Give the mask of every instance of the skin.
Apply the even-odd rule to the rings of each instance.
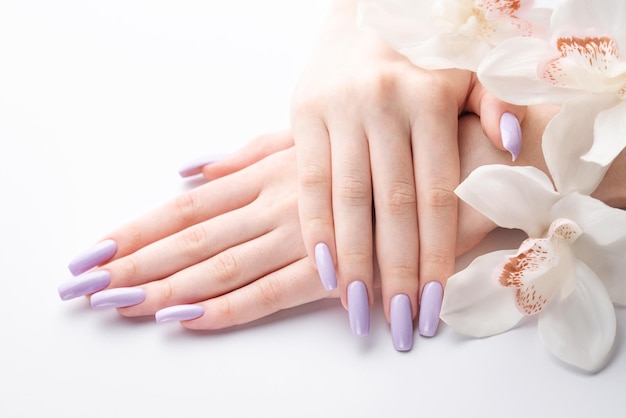
[[[121,315],[131,317],[152,315],[159,309],[177,304],[196,303],[204,306],[205,314],[199,319],[181,322],[187,329],[214,330],[250,322],[281,310],[322,299],[339,297],[339,290],[328,292],[322,287],[315,268],[307,256],[298,221],[298,190],[296,178],[296,152],[293,146],[290,132],[280,132],[259,137],[233,156],[203,168],[203,176],[213,180],[180,195],[170,202],[119,228],[103,239],[114,239],[118,245],[118,250],[113,260],[99,267],[112,273],[109,288],[139,286],[146,290],[147,298],[143,303],[118,310]],[[489,163],[512,164],[508,155],[494,147],[485,137],[477,117],[469,115],[459,119],[459,149],[461,178],[465,178],[476,167]],[[556,109],[545,107],[530,108],[522,126],[525,140],[517,165],[532,165],[546,171],[540,145],[541,133]],[[456,256],[471,249],[495,228],[494,224],[460,201],[456,245]],[[623,182],[626,165],[626,152],[621,153],[594,194],[617,207],[626,207],[626,187]]]
[[[298,206],[305,249],[313,264],[316,243],[327,243],[336,267],[340,297],[344,307],[348,308],[347,287],[352,281],[361,280],[368,290],[369,302],[373,303],[374,259],[375,252],[381,277],[384,311],[388,321],[390,300],[397,294],[407,294],[411,302],[413,317],[417,315],[421,288],[430,281],[444,283],[454,270],[457,206],[454,190],[459,183],[460,173],[457,139],[459,115],[466,112],[480,114],[485,133],[502,150],[498,121],[503,112],[511,112],[522,121],[525,109],[500,102],[484,91],[471,72],[458,70],[427,71],[418,68],[375,36],[356,27],[356,0],[339,0],[334,2],[311,59],[295,90],[292,102],[291,124],[296,146],[299,199]],[[377,221],[373,228],[363,228],[371,223],[373,203]]]

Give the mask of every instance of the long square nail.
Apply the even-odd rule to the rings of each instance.
[[[333,260],[328,247],[326,243],[318,243],[315,247],[315,256],[318,272],[322,283],[325,289],[330,291],[337,288],[337,278]]]
[[[76,276],[85,272],[111,259],[115,254],[118,248],[114,240],[105,240],[96,244],[76,257],[69,263],[68,267],[72,275]]]
[[[431,337],[435,335],[438,329],[443,293],[443,288],[440,282],[432,281],[425,285],[422,291],[418,327],[420,335],[427,337]]]
[[[90,301],[93,309],[98,309],[117,308],[133,306],[143,302],[146,297],[146,292],[143,288],[135,287],[129,287],[125,288],[115,288],[103,290],[92,295]]]
[[[99,270],[92,272],[88,272],[68,280],[58,287],[58,292],[62,300],[67,300],[97,292],[107,287],[110,283],[110,273],[105,270]]]
[[[370,326],[370,314],[368,294],[365,284],[361,281],[353,281],[348,285],[347,292],[347,298],[349,318],[352,333],[357,336],[365,336],[369,334]]]
[[[412,349],[413,343],[413,325],[411,304],[409,298],[406,294],[399,294],[392,297],[390,304],[390,324],[393,344],[395,349],[398,351],[408,351]]]

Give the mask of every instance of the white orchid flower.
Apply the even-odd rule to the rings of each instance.
[[[465,269],[452,276],[447,283],[440,318],[458,332],[477,337],[491,336],[512,329],[525,316],[537,315],[539,333],[547,348],[560,359],[584,370],[595,371],[604,365],[612,349],[616,331],[616,318],[612,302],[626,306],[626,211],[609,207],[592,197],[575,192],[564,195],[555,190],[548,176],[535,167],[514,167],[498,165],[478,167],[457,189],[458,196],[501,227],[521,229],[530,237],[516,250],[497,251],[478,257]]]
[[[507,102],[522,105],[549,103],[562,105],[561,110],[547,127],[544,136],[544,157],[554,167],[560,165],[552,177],[558,189],[563,193],[577,190],[586,194],[595,190],[602,176],[616,156],[626,147],[626,31],[623,26],[626,21],[626,2],[622,0],[562,0],[554,9],[551,20],[552,40],[529,38],[512,38],[503,42],[491,51],[478,68],[478,78],[491,94]],[[581,155],[586,164],[581,165],[574,161],[573,155]],[[563,158],[563,152],[570,157]]]
[[[360,0],[358,14],[361,27],[371,29],[392,47],[408,57],[415,65],[427,69],[438,69],[455,68],[476,71],[480,62],[494,46],[509,38],[519,36],[544,36],[547,31],[551,9],[545,8],[533,8],[534,1],[530,0]]]

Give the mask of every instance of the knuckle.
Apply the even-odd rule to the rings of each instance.
[[[176,292],[171,280],[166,279],[160,281],[159,296],[161,302],[166,306],[176,303]]]
[[[321,216],[312,216],[302,220],[303,232],[310,234],[314,234],[323,233],[326,231],[332,231],[333,225],[332,218]]]
[[[451,211],[456,209],[458,200],[456,195],[452,189],[452,188],[438,186],[434,186],[429,188],[424,195],[425,203],[430,207],[440,210],[444,210]]]
[[[416,263],[412,264],[399,264],[390,266],[387,272],[389,278],[393,279],[391,280],[407,283],[417,283],[419,271]]]
[[[213,258],[211,269],[212,274],[217,282],[228,283],[241,274],[241,266],[239,261],[235,255],[231,252],[227,251],[221,253]]]
[[[337,190],[337,196],[340,203],[346,206],[353,207],[367,206],[371,205],[371,189],[369,183],[359,176],[351,175],[343,177],[339,182]]]
[[[341,252],[338,256],[339,260],[338,264],[345,266],[358,266],[361,270],[364,266],[368,266],[372,264],[372,256],[371,252],[363,250],[353,250],[351,251],[347,251]]]
[[[281,292],[281,288],[280,284],[273,280],[259,280],[258,285],[259,301],[260,305],[272,311],[280,309]]]
[[[174,213],[176,218],[180,219],[184,224],[189,224],[193,223],[196,217],[199,212],[199,203],[197,199],[193,193],[183,193],[175,198],[173,202]]]
[[[386,68],[377,70],[365,75],[363,83],[370,87],[365,90],[369,93],[370,99],[384,106],[394,104],[396,95],[395,94],[399,87],[400,80],[396,71],[390,68]]]
[[[453,262],[453,258],[454,257],[442,250],[435,249],[425,252],[420,255],[420,260],[423,266],[430,269],[430,271],[441,271],[446,270],[449,265]],[[429,277],[433,276],[429,273]]]
[[[192,227],[186,229],[179,234],[179,246],[181,253],[185,255],[189,259],[196,259],[204,255],[207,249],[208,239],[206,232],[202,227]]]
[[[116,277],[118,277],[124,282],[131,282],[135,279],[141,277],[142,271],[141,262],[133,255],[129,255],[115,265]]]
[[[125,227],[124,236],[123,240],[125,241],[127,247],[134,249],[136,248],[140,248],[145,245],[145,241],[144,234],[143,230],[135,223],[131,223]]]
[[[214,311],[216,316],[215,321],[219,323],[223,327],[233,325],[237,323],[236,312],[232,303],[231,298],[227,296],[220,297],[214,300],[216,305]]]
[[[405,182],[394,182],[386,193],[383,205],[387,209],[389,210],[392,215],[408,215],[416,213],[417,201],[415,188],[412,184]]]
[[[303,191],[315,191],[322,187],[326,186],[330,184],[330,178],[329,174],[325,170],[318,166],[313,164],[309,164],[304,166],[301,170],[299,174],[299,183]]]

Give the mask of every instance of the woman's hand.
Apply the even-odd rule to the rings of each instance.
[[[291,119],[298,160],[299,209],[303,237],[308,256],[316,262],[322,282],[327,289],[339,288],[343,304],[348,309],[353,332],[358,335],[367,334],[372,293],[375,252],[379,264],[385,315],[390,322],[398,351],[410,349],[414,318],[420,305],[419,332],[430,337],[436,333],[443,287],[454,269],[457,216],[457,199],[453,192],[459,182],[459,160],[457,140],[458,116],[464,112],[480,113],[485,130],[496,144],[501,144],[500,127],[501,114],[508,112],[504,124],[507,129],[523,116],[523,109],[502,103],[484,92],[471,72],[458,70],[427,71],[416,67],[373,35],[356,28],[356,2],[352,0],[336,1],[312,59],[300,81],[293,98]],[[375,228],[370,228],[374,200]]]
[[[307,261],[301,238],[297,210],[297,190],[294,147],[265,156],[268,149],[279,150],[285,145],[286,132],[262,136],[223,161],[203,167],[203,172],[214,180],[184,193],[167,204],[121,227],[107,236],[91,251],[79,256],[72,264],[76,273],[86,272],[60,286],[59,291],[63,300],[95,292],[90,299],[95,308],[117,307],[123,316],[146,316],[171,306],[193,304],[203,309],[204,315],[194,321],[185,322],[186,327],[200,329],[216,329],[248,322],[286,308],[337,295],[324,290],[311,263]],[[159,320],[182,319],[179,309],[174,316],[160,315]],[[245,162],[258,161],[248,167],[244,167]],[[228,172],[233,174],[215,178]],[[98,264],[95,270],[87,271]]]

